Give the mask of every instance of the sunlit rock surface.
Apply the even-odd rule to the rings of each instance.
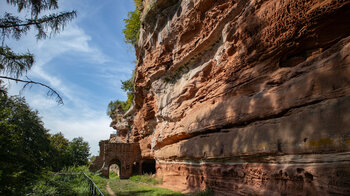
[[[136,50],[138,63],[136,68],[135,87],[135,107],[128,134],[128,142],[139,142],[142,158],[154,158],[157,162],[157,175],[163,178],[164,186],[178,190],[187,191],[202,190],[209,187],[219,195],[251,194],[266,195],[296,194],[305,195],[350,194],[350,1],[332,0],[316,0],[312,1],[300,0],[241,0],[235,1],[215,0],[145,0],[143,6],[140,38]]]

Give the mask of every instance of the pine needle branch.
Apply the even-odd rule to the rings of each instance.
[[[6,0],[7,2],[8,3],[12,5],[17,6],[17,11],[20,12],[25,9],[30,9],[31,11],[32,17],[36,18],[41,12],[42,11],[54,9],[56,9],[58,8],[58,4],[57,0]]]
[[[64,29],[66,23],[74,19],[77,15],[76,11],[72,11],[70,12],[64,12],[47,15],[40,18],[28,19],[22,20],[17,17],[12,15],[8,13],[5,13],[4,17],[0,19],[0,27],[3,38],[7,37],[8,39],[12,34],[12,37],[16,39],[20,39],[21,35],[27,32],[33,27],[38,31],[37,36],[36,34],[37,39],[43,39],[47,38],[47,33],[51,29],[50,36],[58,33]]]
[[[8,75],[15,75],[17,79],[19,77],[20,77],[23,72],[27,72],[32,66],[34,63],[34,58],[33,54],[29,53],[29,52],[21,54],[14,53],[9,47],[0,47],[0,73],[2,72],[7,74]]]

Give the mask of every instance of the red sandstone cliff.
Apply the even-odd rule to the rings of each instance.
[[[226,0],[145,0],[142,13],[142,28],[136,50],[138,61],[135,80],[135,111],[128,138],[132,142],[139,142],[142,158],[154,158],[157,162],[157,175],[163,177],[165,186],[179,190],[198,190],[210,186],[218,195],[253,194],[265,195],[296,194],[305,195],[350,194],[350,1],[346,0],[249,0],[230,1]]]

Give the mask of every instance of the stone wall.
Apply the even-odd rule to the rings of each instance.
[[[109,140],[100,141],[100,154],[92,164],[90,167],[91,171],[95,172],[100,169],[102,176],[109,177],[109,167],[113,164],[117,164],[120,169],[119,177],[122,179],[125,178],[129,178],[133,174],[133,170],[136,170],[135,173],[140,173],[140,168],[141,156],[139,145],[138,143],[110,143]]]

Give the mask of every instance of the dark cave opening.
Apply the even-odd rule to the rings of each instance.
[[[139,173],[139,162],[134,162],[132,168],[132,175],[138,175]]]
[[[146,159],[142,161],[142,174],[155,174],[156,172],[156,163],[155,159]]]

